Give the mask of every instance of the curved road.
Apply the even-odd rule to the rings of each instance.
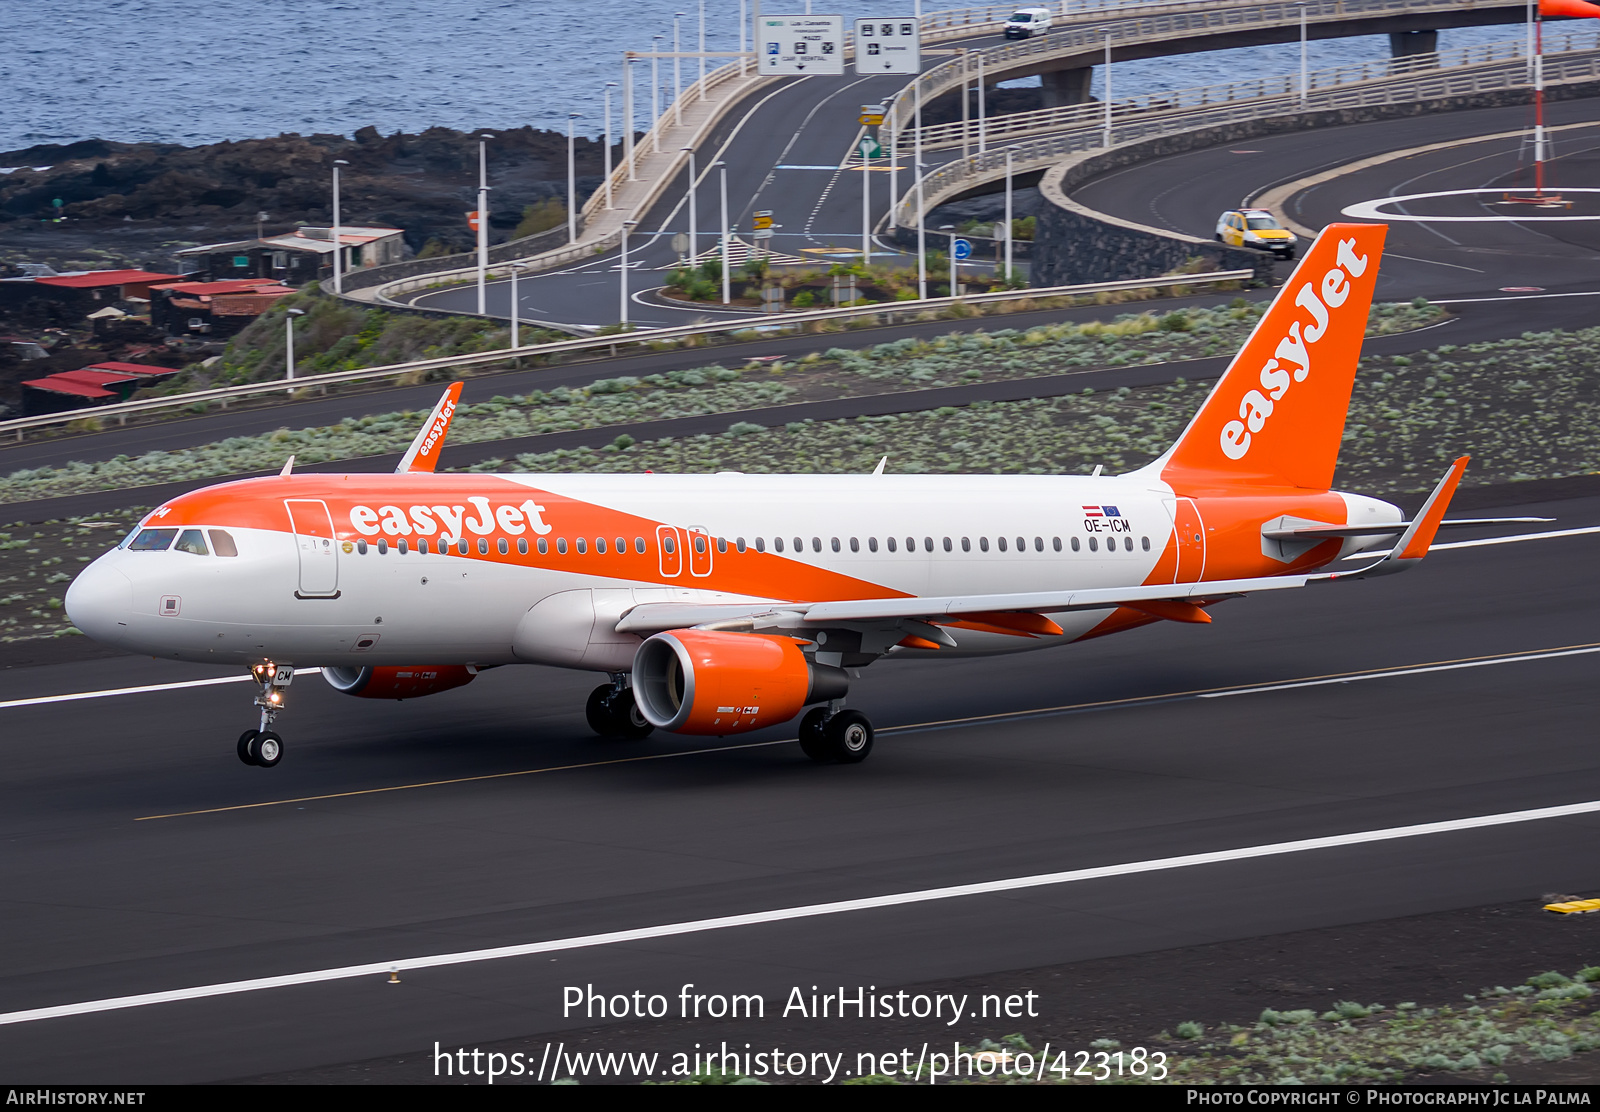
[[[1419,215],[1474,215],[1506,218],[1482,223],[1391,221],[1377,297],[1390,300],[1421,295],[1436,300],[1503,296],[1501,287],[1540,287],[1550,293],[1599,290],[1600,220],[1537,223],[1541,215],[1600,215],[1595,193],[1574,194],[1575,208],[1548,211],[1493,204],[1507,187],[1529,185],[1523,132],[1531,123],[1531,107],[1438,113],[1423,117],[1272,136],[1168,156],[1095,178],[1073,190],[1074,199],[1101,212],[1166,230],[1210,237],[1220,212],[1305,178],[1332,173],[1331,179],[1297,192],[1286,200],[1287,215],[1314,229],[1341,218],[1345,206],[1386,197],[1469,189],[1490,190],[1476,199],[1409,204],[1403,210]],[[1562,101],[1547,107],[1557,155],[1548,170],[1555,189],[1600,185],[1596,155],[1600,137],[1600,122],[1600,100]],[[1439,145],[1440,149],[1383,161],[1363,169],[1345,169],[1388,154]],[[1509,135],[1482,143],[1479,136]],[[1530,303],[1530,314],[1547,311]]]

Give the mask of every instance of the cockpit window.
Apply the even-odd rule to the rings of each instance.
[[[213,550],[218,557],[238,557],[238,551],[235,541],[231,534],[224,530],[212,529],[209,534]]]
[[[169,548],[178,533],[177,529],[146,528],[141,531],[128,546],[129,551],[164,551]]]
[[[210,554],[200,529],[185,529],[181,533],[173,550],[204,556]]]

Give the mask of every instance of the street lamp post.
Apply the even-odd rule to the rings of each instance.
[[[481,316],[486,314],[486,286],[488,262],[488,190],[486,170],[486,141],[496,138],[493,134],[483,133],[479,135],[480,155],[480,178],[478,194],[477,246],[478,262],[477,297],[477,313]]]
[[[612,163],[612,129],[611,106],[611,90],[616,87],[617,82],[606,82],[604,89],[604,112],[605,116],[604,135],[605,141],[604,164],[606,199],[606,209],[613,210]]]
[[[727,186],[727,164],[720,160],[715,164],[720,171],[721,233],[720,239],[721,253],[722,302],[725,306],[731,303],[731,288],[730,265],[731,249]]]
[[[978,122],[978,141],[977,145],[978,155],[986,153],[986,97],[984,77],[984,54],[980,51],[977,55],[977,100]]]
[[[942,225],[940,230],[949,232],[949,280],[948,295],[952,297],[957,296],[956,230],[954,225]]]
[[[864,139],[861,152],[862,156],[862,263],[863,269],[870,265],[870,182],[871,160],[866,154],[867,148]]]
[[[675,126],[682,127],[681,94],[681,20],[685,13],[681,12],[674,12],[673,33],[673,78],[674,82],[673,95],[673,104],[675,115]]]
[[[651,81],[652,143],[656,154],[660,153],[659,119],[660,115],[660,106],[659,59],[661,35],[653,35],[652,40]]]
[[[1111,32],[1108,28],[1105,32],[1104,62],[1105,82],[1104,146],[1109,147],[1112,143],[1113,120],[1112,109],[1112,79],[1111,56]]]
[[[638,220],[623,220],[621,235],[621,263],[619,277],[620,294],[619,311],[619,323],[625,327],[629,324],[628,255],[628,238],[631,231],[637,225]]]
[[[740,0],[739,11],[739,34],[738,47],[740,56],[739,61],[740,72],[739,77],[744,78],[746,70],[746,60],[745,55],[747,50],[746,27],[746,0]]]
[[[1302,106],[1306,106],[1308,95],[1308,61],[1307,38],[1307,6],[1302,1],[1299,5],[1300,29],[1300,102]]]
[[[286,313],[286,372],[285,381],[291,383],[294,379],[295,364],[294,347],[294,325],[296,316],[305,315],[303,310],[290,308]],[[292,393],[292,386],[288,392]]]
[[[342,273],[343,269],[340,197],[340,168],[349,165],[347,160],[339,159],[333,162],[332,235],[334,248],[333,255],[334,270],[333,275],[335,293],[342,293]]]
[[[706,98],[705,78],[706,74],[706,21],[705,0],[699,0],[699,24],[698,47],[699,51],[698,70],[699,99],[703,102]]]
[[[915,97],[915,137],[914,155],[916,175],[918,264],[919,299],[927,299],[926,249],[925,236],[925,198],[923,181],[925,168],[922,158],[922,121],[921,80],[920,76],[914,81]]]
[[[514,349],[520,346],[519,322],[520,318],[520,304],[518,290],[518,277],[520,272],[528,268],[528,264],[519,262],[511,264],[511,347]]]
[[[574,244],[577,237],[577,212],[575,174],[575,155],[573,121],[581,115],[577,113],[569,112],[567,129],[568,147],[567,172],[568,196],[568,217],[569,245]]]
[[[698,246],[696,171],[695,150],[687,146],[680,149],[688,154],[689,162],[689,172],[687,198],[688,211],[689,265],[693,268]]]
[[[623,130],[624,160],[628,170],[628,181],[637,181],[636,173],[634,144],[635,118],[631,52],[625,52],[623,67],[623,110],[622,114]]]
[[[970,73],[968,49],[963,47],[959,48],[959,57],[962,74],[961,99],[962,147],[962,157],[967,158],[970,153]]]
[[[1011,283],[1013,270],[1013,158],[1015,147],[1006,149],[1005,222],[1004,226],[1005,240],[1005,275],[1007,283]]]

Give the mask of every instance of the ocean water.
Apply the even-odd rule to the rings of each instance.
[[[562,0],[195,0],[73,0],[51,5],[7,0],[0,63],[0,151],[87,138],[198,144],[291,132],[348,134],[370,124],[387,134],[439,125],[463,129],[530,125],[563,131],[570,111],[583,114],[575,125],[583,135],[601,134],[604,83],[622,80],[623,50],[671,49],[674,12],[681,12],[682,47],[692,49],[698,36],[699,0],[632,0],[624,6]],[[1295,72],[1299,46],[1290,44],[1119,64],[1114,82],[1118,96],[1230,80],[1242,74]],[[1313,69],[1387,55],[1387,39],[1381,36],[1311,43]],[[740,6],[736,0],[705,0],[708,50],[737,48]],[[908,0],[839,5],[817,0],[816,11],[838,11],[846,17],[910,13]],[[1441,48],[1514,37],[1520,29],[1501,26],[1441,33]],[[649,123],[650,65],[635,62],[636,119]],[[663,106],[672,94],[672,62],[659,62]],[[617,133],[621,132],[621,85],[612,91]],[[682,61],[684,84],[698,72],[697,60]]]

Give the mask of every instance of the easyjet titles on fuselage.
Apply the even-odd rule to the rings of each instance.
[[[460,504],[412,505],[403,509],[397,505],[353,505],[349,513],[350,524],[359,533],[366,536],[432,536],[437,532],[443,542],[453,542],[465,536],[464,528],[477,536],[488,536],[498,530],[516,537],[528,531],[541,536],[550,533],[553,527],[541,518],[546,508],[529,498],[518,505],[502,503],[492,509],[488,496],[469,496],[465,499],[475,513],[469,512],[469,506]]]

